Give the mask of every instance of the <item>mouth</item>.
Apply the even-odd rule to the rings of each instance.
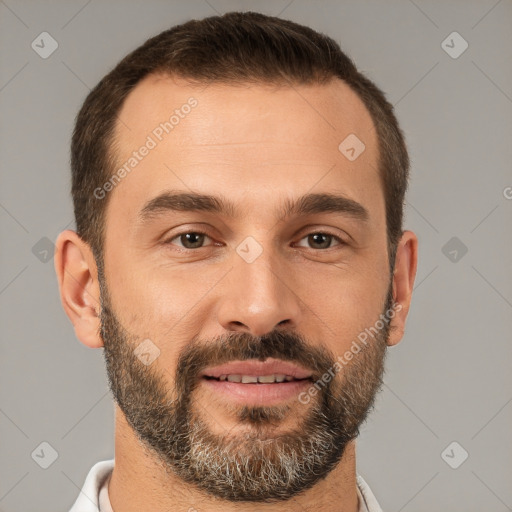
[[[204,376],[204,378],[211,380],[235,382],[245,384],[267,384],[287,382],[305,380],[307,379],[297,379],[290,375],[281,374],[259,375],[257,376],[253,375],[231,374],[224,374],[219,377],[209,376]]]
[[[299,393],[313,382],[312,373],[302,367],[290,362],[270,358],[264,361],[253,360],[243,361],[236,361],[214,367],[206,368],[200,375],[202,381],[211,391],[239,404],[249,405],[273,405],[285,402],[297,397]]]

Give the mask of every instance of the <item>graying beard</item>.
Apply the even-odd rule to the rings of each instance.
[[[259,428],[249,434],[239,434],[233,437],[213,435],[208,427],[201,419],[197,418],[189,422],[187,427],[177,430],[185,434],[173,440],[173,444],[182,447],[180,455],[172,464],[172,471],[183,479],[193,484],[201,491],[233,501],[253,501],[266,502],[287,500],[317,483],[319,471],[328,474],[339,462],[347,442],[353,436],[347,435],[339,445],[333,446],[334,441],[340,442],[340,437],[329,428],[324,428],[318,423],[328,425],[329,419],[322,413],[320,403],[310,413],[316,428],[306,425],[301,430],[291,431],[279,436],[266,435],[264,429]],[[305,429],[312,434],[304,436]]]

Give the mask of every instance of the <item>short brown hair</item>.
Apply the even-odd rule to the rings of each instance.
[[[391,105],[377,86],[359,71],[334,40],[309,28],[290,21],[253,12],[231,12],[220,16],[214,16],[200,20],[192,20],[167,30],[152,38],[130,53],[91,90],[77,116],[71,146],[72,192],[77,232],[91,247],[97,260],[102,261],[105,215],[108,198],[98,199],[94,193],[114,172],[116,160],[112,147],[118,115],[126,97],[143,78],[151,74],[164,73],[206,84],[214,82],[232,84],[249,82],[279,84],[322,84],[336,77],[345,81],[364,103],[374,122],[379,142],[379,170],[385,197],[389,264],[393,270],[397,245],[402,233],[403,207],[409,172],[409,159],[404,139]]]

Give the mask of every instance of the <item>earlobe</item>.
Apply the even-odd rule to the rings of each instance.
[[[409,311],[417,268],[418,248],[418,241],[416,235],[411,231],[404,231],[398,245],[397,249],[393,279],[393,306],[395,314],[391,322],[391,328],[387,345],[392,346],[398,344],[404,335],[407,316]]]
[[[61,302],[66,313],[73,324],[77,338],[85,345],[91,348],[98,348],[104,345],[99,333],[100,325],[100,297],[96,263],[89,245],[80,238],[77,233],[71,230],[64,230],[58,237],[56,243],[55,266],[59,287]]]

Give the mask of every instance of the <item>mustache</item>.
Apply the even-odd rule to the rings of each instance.
[[[198,383],[197,375],[208,366],[215,366],[233,361],[255,359],[263,361],[269,358],[274,358],[295,363],[303,367],[312,373],[315,382],[332,367],[335,361],[335,355],[326,348],[310,344],[298,333],[278,331],[273,331],[266,335],[258,337],[246,332],[229,333],[221,336],[210,342],[202,343],[196,338],[187,345],[179,357],[176,370],[176,386],[182,389],[177,390],[184,393],[190,393]]]

